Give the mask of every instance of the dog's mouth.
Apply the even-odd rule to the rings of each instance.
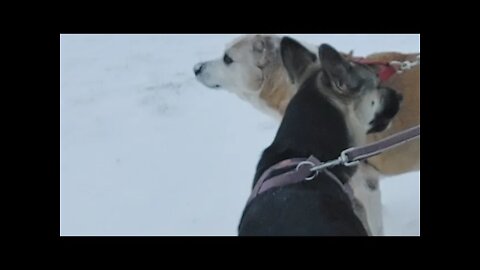
[[[210,84],[206,82],[201,78],[200,79],[197,75],[196,78],[196,79],[205,86],[211,89],[217,89],[221,88],[221,85],[217,84]]]
[[[222,87],[218,84],[213,85],[209,86],[211,85],[208,85],[206,86],[212,89],[218,89]]]
[[[370,128],[367,132],[367,134],[379,132],[383,131],[387,129],[391,123],[391,119],[379,118],[381,119],[377,119],[373,120],[369,123],[371,127]]]

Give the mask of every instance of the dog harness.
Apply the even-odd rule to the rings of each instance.
[[[249,198],[247,204],[258,195],[272,188],[297,183],[303,181],[308,181],[312,180],[317,176],[317,172],[311,171],[311,168],[322,164],[322,162],[312,155],[308,159],[302,158],[292,158],[281,161],[272,166],[263,173],[255,185]],[[339,179],[331,172],[327,169],[322,171],[335,181],[349,197],[351,199],[353,199],[353,191],[349,184],[343,185]]]
[[[324,162],[319,161],[316,157],[311,156],[307,159],[303,158],[293,158],[281,161],[272,166],[263,173],[255,185],[249,198],[247,204],[258,195],[272,188],[283,186],[300,182],[313,180],[317,176],[320,171],[325,173],[337,183],[338,183],[348,196],[353,200],[353,192],[351,188],[348,184],[343,185],[339,179],[332,173],[327,168],[340,165],[347,166],[357,165],[360,161],[382,153],[414,139],[420,137],[420,125],[418,125],[374,143],[359,147],[355,147],[344,150],[337,159]]]

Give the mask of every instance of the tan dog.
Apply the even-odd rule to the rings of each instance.
[[[281,60],[280,51],[280,43],[281,37],[272,35],[246,35],[235,40],[227,47],[223,56],[217,59],[196,64],[193,69],[197,79],[206,86],[212,88],[222,88],[237,95],[250,103],[255,107],[279,120],[283,117],[286,107],[295,93],[296,86],[292,84]],[[362,162],[357,174],[352,179],[350,183],[359,202],[358,207],[364,207],[367,215],[368,224],[363,224],[375,235],[383,235],[383,224],[380,189],[378,187],[379,173],[385,175],[395,175],[420,169],[420,143],[418,139],[369,159],[367,164]],[[420,120],[420,111],[419,65],[401,74],[396,74],[386,81],[384,85],[401,92],[404,98],[399,112],[388,129],[380,133],[369,134],[367,139],[370,143],[419,124]],[[367,56],[368,59],[382,61],[415,61],[417,54],[406,54],[391,52],[385,52]],[[303,43],[311,52],[317,54],[318,46]],[[352,57],[352,53],[342,55],[347,58]]]
[[[394,75],[383,84],[388,86],[402,93],[404,98],[401,109],[392,123],[391,127],[383,132],[371,134],[368,138],[370,142],[376,141],[416,125],[420,124],[420,68],[418,65],[400,74]],[[375,167],[381,173],[387,175],[395,175],[420,169],[420,140],[418,139],[369,159],[369,163]],[[368,59],[387,62],[394,61],[409,61],[414,62],[418,54],[404,54],[392,52],[386,52],[384,53],[378,53],[367,56]]]
[[[223,57],[218,59],[197,64],[194,69],[197,79],[207,87],[216,88],[223,88],[236,94],[262,111],[281,119],[290,100],[295,93],[295,87],[290,81],[282,64],[279,53],[279,47],[280,37],[267,35],[246,35],[235,40],[227,48]],[[394,120],[390,128],[383,132],[368,135],[369,142],[376,141],[420,123],[420,102],[419,65],[401,74],[395,74],[384,84],[402,93],[404,97],[401,110]],[[386,175],[395,175],[420,169],[420,141],[416,140],[369,159],[369,163],[380,173]],[[366,57],[368,59],[388,62],[393,60],[397,61],[414,60],[418,54],[406,54],[390,52],[372,54]],[[312,52],[316,52],[316,46],[305,44]]]

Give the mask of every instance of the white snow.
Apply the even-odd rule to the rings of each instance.
[[[61,235],[236,235],[239,219],[250,190],[256,165],[263,149],[271,143],[278,127],[277,122],[234,95],[221,90],[208,89],[195,80],[192,66],[198,62],[220,57],[226,44],[239,35],[61,35],[61,210]],[[420,235],[419,193],[420,177],[419,171],[382,180],[381,186],[384,211],[385,233],[389,235]],[[420,35],[289,35],[299,40],[316,44],[328,43],[343,51],[354,49],[355,56],[384,51],[419,52]]]

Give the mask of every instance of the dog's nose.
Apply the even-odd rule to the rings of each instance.
[[[195,75],[199,75],[197,74],[201,73],[202,70],[204,66],[204,63],[199,63],[194,66],[194,71]]]

